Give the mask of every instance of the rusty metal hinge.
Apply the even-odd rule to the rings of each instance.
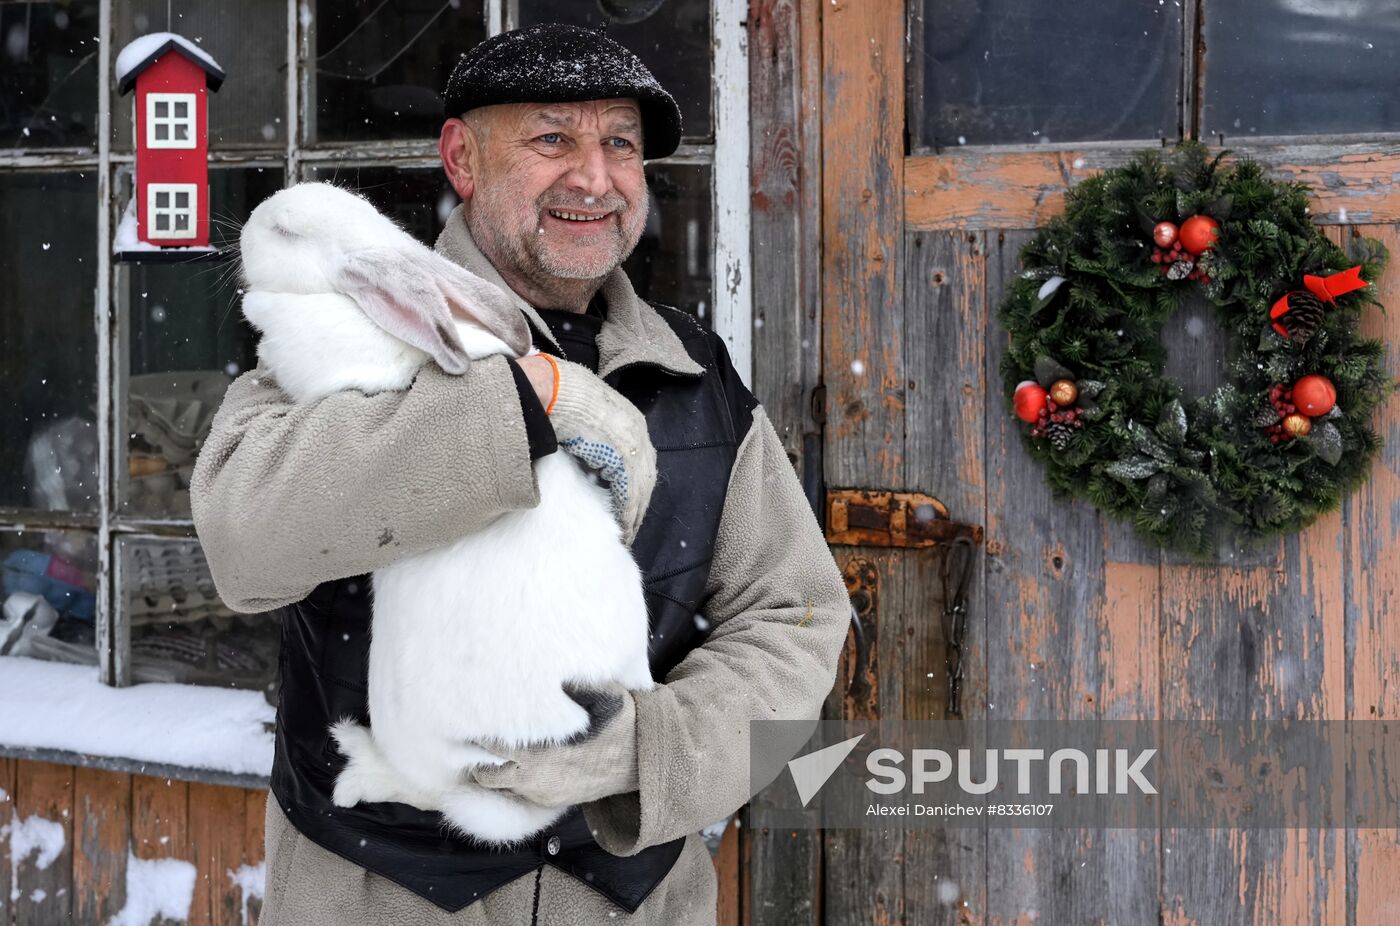
[[[952,521],[946,505],[934,497],[921,493],[860,489],[832,489],[827,492],[826,540],[834,544],[921,548],[949,543],[963,537],[980,544],[983,533],[981,526]]]

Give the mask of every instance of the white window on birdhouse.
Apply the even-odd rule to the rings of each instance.
[[[147,185],[146,236],[153,239],[192,238],[196,237],[197,217],[197,184],[151,184]]]
[[[178,149],[192,149],[196,147],[196,95],[192,93],[147,93],[146,98],[146,144],[147,148]]]

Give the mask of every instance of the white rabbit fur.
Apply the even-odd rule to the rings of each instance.
[[[337,779],[333,799],[340,807],[367,801],[398,801],[441,813],[456,830],[490,843],[514,843],[546,827],[567,809],[541,806],[472,784],[466,773],[471,766],[502,761],[477,742],[496,740],[509,746],[573,740],[588,731],[590,714],[565,691],[619,683],[633,691],[653,687],[647,657],[648,623],[639,570],[623,542],[608,493],[563,451],[536,461],[539,506],[507,512],[485,528],[448,546],[417,554],[373,573],[373,619],[368,671],[370,730],[346,718],[331,729],[348,763]],[[296,402],[310,402],[343,388],[373,392],[407,388],[431,352],[446,367],[500,353],[518,357],[529,342],[523,316],[500,290],[417,243],[357,195],[323,184],[303,184],[275,194],[256,208],[241,233],[245,317],[262,333],[258,360]],[[433,315],[426,326],[400,316],[405,310]],[[416,347],[387,332],[386,326],[418,341]]]

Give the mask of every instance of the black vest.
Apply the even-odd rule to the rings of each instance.
[[[612,856],[596,844],[578,807],[526,845],[506,851],[448,834],[440,815],[399,803],[370,803],[346,809],[331,804],[333,782],[345,763],[327,732],[333,720],[350,715],[368,724],[367,665],[371,619],[370,577],[366,575],[324,583],[304,600],[279,610],[282,623],[281,686],[271,791],[295,829],[326,849],[395,882],[451,913],[548,862],[575,877],[631,913],[665,877],[682,851],[683,838],[624,857]],[[605,380],[644,413],[657,455],[658,480],[632,551],[642,572],[651,633],[649,657],[653,676],[659,683],[707,634],[697,619],[736,450],[748,430],[756,402],[731,365],[722,341],[682,311],[656,306],[694,360],[706,369],[703,376],[679,375],[643,362],[612,371]],[[546,851],[551,836],[558,836],[555,855]]]

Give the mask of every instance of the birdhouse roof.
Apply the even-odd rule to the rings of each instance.
[[[190,40],[171,32],[158,32],[139,36],[125,46],[117,56],[115,68],[119,94],[125,94],[134,87],[137,76],[170,51],[178,52],[205,71],[207,87],[212,91],[218,91],[226,75],[212,56]]]

